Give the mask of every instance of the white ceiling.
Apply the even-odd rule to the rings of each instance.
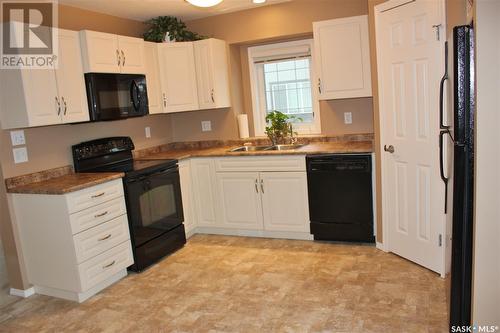
[[[158,16],[175,16],[184,20],[188,20],[226,13],[273,4],[290,1],[293,0],[268,0],[265,4],[259,5],[253,4],[252,0],[225,0],[219,5],[209,8],[202,8],[196,7],[188,3],[184,0],[59,0],[59,3],[72,6],[121,17],[143,21]]]

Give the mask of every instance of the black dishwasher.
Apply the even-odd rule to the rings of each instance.
[[[374,243],[373,220],[372,166],[371,155],[334,154],[336,155],[319,155],[306,157],[308,185],[310,220],[311,233],[316,240],[365,242]]]

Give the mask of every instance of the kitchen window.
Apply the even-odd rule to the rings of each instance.
[[[264,136],[266,124],[265,118],[268,113],[274,110],[302,119],[293,121],[294,130],[301,134],[317,134],[321,132],[318,100],[315,95],[316,91],[311,87],[314,81],[313,51],[313,40],[304,40],[251,47],[248,49],[249,59],[255,133],[256,136]]]

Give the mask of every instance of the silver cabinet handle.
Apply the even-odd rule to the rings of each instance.
[[[384,151],[391,153],[391,154],[395,152],[395,149],[393,145],[389,145],[389,146],[384,145]]]
[[[264,187],[264,181],[262,178],[260,181],[261,192],[264,194],[265,194]]]
[[[64,115],[68,114],[67,113],[67,104],[64,98],[65,97],[61,97],[62,103],[63,101],[64,109]]]
[[[106,193],[105,192],[101,192],[103,193],[100,193],[96,195],[92,195],[91,198],[97,198],[102,196]]]
[[[165,108],[167,106],[167,102],[166,93],[163,93],[163,104]]]
[[[120,66],[121,62],[119,50],[117,48],[116,52],[117,62],[118,66]]]
[[[108,211],[105,211],[105,212],[95,215],[95,218],[98,218],[104,216],[108,214]]]
[[[122,59],[122,65],[125,66],[125,64],[126,58],[124,53],[122,49],[121,51]]]
[[[98,239],[98,241],[103,241],[108,239],[111,238],[112,234],[109,234],[106,236]]]
[[[319,78],[318,81],[318,90],[321,95],[322,93],[322,89],[321,78]]]
[[[57,115],[59,116],[61,113],[61,107],[58,97],[56,96],[55,98],[57,110]]]
[[[116,262],[114,259],[111,263],[103,266],[101,267],[104,269],[108,268],[114,265]]]
[[[214,93],[214,89],[211,89],[211,98],[213,103],[215,103]]]
[[[259,180],[255,179],[255,187],[256,193],[259,193],[258,188],[258,181]]]

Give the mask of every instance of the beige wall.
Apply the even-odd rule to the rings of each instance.
[[[109,136],[120,135],[131,136],[139,148],[146,147],[168,142],[172,139],[170,115],[159,115],[113,122],[64,125],[25,129],[29,159],[30,162],[14,165],[13,161],[9,131],[0,130],[0,208],[0,232],[5,252],[7,268],[12,287],[22,289],[28,286],[21,273],[22,269],[18,259],[19,252],[15,249],[14,235],[5,197],[4,177],[9,177],[56,167],[72,164],[70,145],[86,140]],[[144,28],[141,22],[120,18],[66,6],[59,6],[59,27],[74,30],[88,29],[125,35],[140,37]],[[143,131],[146,126],[151,126],[152,138],[147,140]]]
[[[317,0],[313,2],[305,0],[296,0],[291,2],[205,18],[187,22],[189,28],[201,34],[226,40],[230,45],[230,58],[232,71],[231,78],[231,87],[233,95],[233,107],[226,110],[209,110],[205,111],[172,115],[172,121],[175,141],[194,139],[234,139],[238,137],[236,114],[245,113],[249,114],[250,134],[254,136],[247,48],[251,45],[301,38],[310,38],[312,34],[312,22],[317,21],[342,17],[367,14],[367,0]],[[373,116],[371,98],[339,101],[321,102],[322,133],[327,134],[337,135],[353,133],[373,133]],[[201,132],[201,120],[212,120],[213,132]],[[353,112],[353,125],[343,125],[343,112]]]
[[[500,126],[500,26],[500,1],[486,0],[477,0],[476,5],[475,27],[476,31],[476,75],[477,80],[476,103],[477,109],[476,113],[475,182],[475,207],[473,295],[473,323],[479,325],[495,325],[500,326],[500,221],[500,134],[498,130]]]

